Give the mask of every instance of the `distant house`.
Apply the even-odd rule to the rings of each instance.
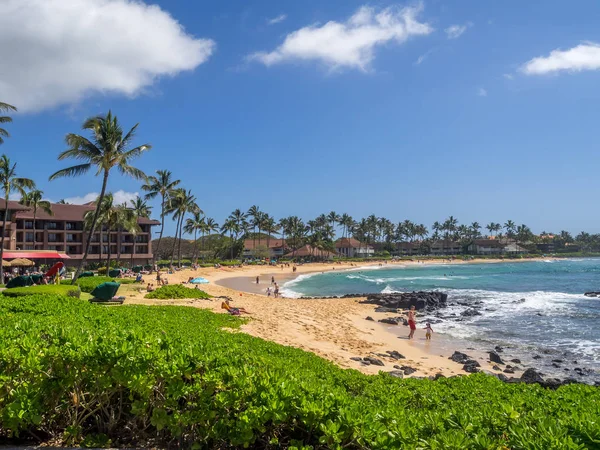
[[[461,253],[461,247],[459,243],[454,241],[446,240],[439,240],[441,241],[436,241],[431,244],[430,250],[430,254],[439,256],[442,255],[453,255]]]
[[[500,241],[493,239],[475,239],[468,247],[469,253],[479,255],[499,255],[503,253],[505,246]]]
[[[268,243],[266,239],[261,237],[260,241],[257,239],[245,239],[244,244],[243,256],[245,259],[260,256],[259,253],[264,253],[265,250],[268,250],[270,258],[280,258],[288,251],[286,239],[269,239]]]
[[[318,249],[307,244],[300,248],[294,251],[288,253],[283,256],[286,258],[290,258],[294,257],[299,258],[307,258],[328,259],[332,259],[338,255],[336,253]]]
[[[536,249],[544,253],[552,253],[556,250],[555,249],[554,243],[540,243],[536,244]]]
[[[509,242],[505,244],[504,249],[504,253],[511,254],[524,254],[528,253],[528,250],[522,247],[515,242]]]
[[[353,238],[339,238],[335,243],[335,247],[338,255],[345,257],[349,257],[353,258],[356,257],[361,258],[370,257],[374,255],[375,251],[373,247],[367,244],[361,242]]]
[[[395,253],[399,256],[411,256],[421,254],[423,253],[422,246],[421,242],[400,242],[395,245]]]

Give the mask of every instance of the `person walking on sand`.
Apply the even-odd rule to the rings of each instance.
[[[259,284],[259,276],[256,276],[256,284]]]
[[[272,277],[271,282],[272,285],[275,284],[275,280],[273,275]]]
[[[408,338],[409,339],[413,339],[416,328],[416,316],[415,307],[413,304],[408,312],[408,323],[410,328],[410,332]]]
[[[433,332],[433,330],[430,323],[428,323],[430,322],[426,323],[426,327],[424,328],[426,332],[426,340],[431,340],[431,336]]]

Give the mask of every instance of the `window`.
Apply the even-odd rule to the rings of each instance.
[[[57,235],[56,233],[49,233],[48,236],[48,242],[58,242]]]
[[[25,241],[28,242],[33,242],[34,240],[34,233],[32,232],[29,232],[25,233]]]
[[[33,229],[33,221],[25,221],[24,226],[25,224],[25,229]]]
[[[54,230],[57,229],[57,223],[55,222],[47,222],[46,225],[46,229],[50,230]]]

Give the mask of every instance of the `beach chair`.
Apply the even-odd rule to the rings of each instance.
[[[84,271],[86,272],[82,272],[79,276],[79,278],[89,277],[93,277],[94,275],[95,274],[91,271]]]
[[[94,297],[89,301],[92,303],[115,304],[122,304],[126,297],[116,297],[116,294],[121,284],[114,282],[106,282],[97,286],[90,294]]]
[[[34,282],[31,276],[18,276],[13,278],[6,284],[6,288],[8,289],[20,287],[26,287],[30,286],[34,284]]]

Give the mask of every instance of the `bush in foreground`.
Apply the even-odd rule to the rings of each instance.
[[[192,308],[128,306],[107,308],[61,297],[6,298],[0,305],[3,325],[0,329],[0,436],[36,436],[40,439],[59,438],[66,445],[102,446],[115,445],[192,448],[334,448],[371,449],[574,449],[597,448],[600,441],[600,397],[598,389],[587,385],[567,385],[552,392],[537,385],[505,384],[493,377],[480,374],[435,381],[393,378],[386,374],[367,376],[353,370],[343,370],[312,354],[272,343],[241,333],[224,332],[223,327],[238,327],[241,319]]]
[[[163,286],[145,295],[145,298],[152,299],[207,299],[212,297],[200,289],[191,288],[181,285],[174,284],[176,285],[169,285]]]
[[[13,288],[2,291],[2,295],[8,297],[20,297],[40,294],[53,295],[64,295],[69,297],[78,298],[80,297],[81,291],[79,287],[66,284],[61,284],[59,285],[35,285],[27,287]]]

